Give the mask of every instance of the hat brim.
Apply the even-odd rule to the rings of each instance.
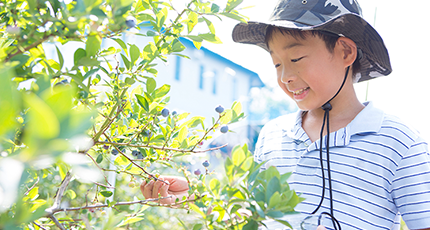
[[[266,31],[268,26],[274,26],[292,29],[307,30],[319,30],[326,31],[340,35],[352,39],[363,52],[363,57],[360,61],[361,67],[361,72],[357,73],[359,78],[358,83],[363,81],[390,74],[392,70],[389,57],[388,52],[381,37],[374,28],[361,17],[358,15],[350,13],[351,14],[344,14],[318,25],[313,26],[284,20],[280,20],[267,22],[255,22],[251,21],[247,23],[243,23],[237,24],[233,30],[232,36],[234,41],[239,43],[252,44],[259,46],[268,51],[268,48],[265,42]]]

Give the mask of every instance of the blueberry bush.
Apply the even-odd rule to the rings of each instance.
[[[276,219],[294,211],[294,206],[302,200],[291,190],[286,182],[288,174],[280,175],[274,167],[260,172],[260,166],[255,163],[246,145],[235,147],[224,165],[225,173],[215,173],[209,161],[202,162],[204,167],[191,172],[185,156],[208,152],[224,147],[220,146],[210,149],[201,149],[201,143],[210,139],[214,132],[229,132],[228,125],[239,121],[244,117],[240,102],[235,102],[230,108],[216,107],[211,125],[206,124],[203,117],[189,117],[189,113],[178,113],[168,109],[170,85],[157,85],[158,63],[166,62],[169,55],[177,55],[188,58],[181,53],[185,48],[178,38],[188,38],[200,49],[203,42],[220,43],[211,20],[219,20],[226,17],[245,22],[246,18],[237,11],[243,0],[228,0],[224,6],[214,1],[188,0],[180,10],[171,1],[131,0],[5,0],[0,5],[0,229],[142,229],[147,222],[161,223],[162,214],[147,211],[149,207],[186,210],[182,215],[194,214],[195,219],[182,217],[176,218],[185,229],[255,229],[267,218]],[[166,197],[145,200],[138,187],[141,181],[158,180],[168,169],[187,179],[189,186],[189,196],[177,199],[175,204],[166,205],[159,202]],[[134,44],[125,44],[120,38],[125,31],[152,39],[142,50]],[[43,44],[55,45],[56,59],[47,58]],[[59,47],[66,44],[78,44],[73,52],[63,53]],[[197,24],[207,25],[207,33],[197,33],[193,30]],[[119,46],[102,48],[103,40],[112,41]],[[151,25],[151,30],[141,34],[139,28]]]

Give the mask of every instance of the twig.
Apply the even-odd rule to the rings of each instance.
[[[37,181],[26,191],[28,192],[25,192],[24,196],[27,196],[32,189],[37,185],[39,181],[39,177],[37,177]]]
[[[135,162],[131,159],[118,148],[117,145],[113,145],[116,150],[123,156],[128,160],[134,165],[140,169],[146,174],[150,176],[150,178],[154,179],[156,181],[160,181],[168,185],[169,185],[169,183],[156,177],[152,174],[148,172],[141,166]],[[109,139],[108,135],[104,134],[106,138],[110,141],[110,137]],[[107,142],[107,143],[114,144],[116,143],[111,142]],[[129,146],[131,146],[130,144]]]
[[[89,155],[87,151],[86,155],[89,157],[90,157],[93,162],[99,169],[103,171],[102,169],[90,154]],[[109,186],[112,186],[108,181],[107,177],[102,173],[102,174],[105,179],[105,180]],[[96,183],[97,185],[97,182],[93,182]],[[102,186],[104,186],[103,184]]]
[[[69,170],[66,175],[56,193],[54,203],[50,208],[46,209],[47,212],[51,212],[52,214],[52,210],[54,210],[60,207],[61,201],[65,191],[72,178],[72,175]]]
[[[49,214],[49,218],[54,222],[56,226],[62,230],[66,230],[66,229],[56,218],[52,213],[50,216]]]
[[[206,131],[204,135],[191,150],[191,151],[195,151],[194,150],[198,144],[204,140],[209,132],[213,130],[215,126],[225,114],[225,113],[221,115],[220,115],[217,120],[211,128],[207,131]],[[222,147],[228,146],[227,145],[227,144],[223,146]],[[216,148],[219,149],[221,148]],[[214,150],[216,150],[215,148]]]
[[[146,205],[154,207],[161,207],[178,208],[178,205],[199,200],[203,198],[203,196],[192,199],[189,199],[171,204],[161,204],[155,203],[160,201],[161,200],[165,199],[172,198],[172,196],[168,196],[166,197],[165,197],[150,199],[134,201],[122,202],[118,202],[112,205],[105,204],[93,205],[86,206],[82,207],[78,207],[60,208],[53,210],[53,214],[60,212],[79,211],[85,209],[96,209],[109,207],[113,208],[117,206],[123,206],[128,205],[139,204]],[[154,202],[152,205],[150,202]]]
[[[34,221],[33,220],[33,224],[39,227],[40,229],[47,230],[47,229],[38,224]]]
[[[161,150],[168,150],[177,152],[188,153],[186,152],[193,153],[201,153],[216,150],[220,149],[227,146],[229,144],[225,144],[221,146],[218,146],[216,147],[203,150],[189,150],[174,148],[170,148],[158,146],[143,145],[139,145],[124,143],[118,143],[112,142],[100,141],[95,144],[95,145],[102,144],[117,146],[127,146],[132,147],[149,148]]]
[[[116,188],[112,186],[108,186],[97,182],[92,182],[95,184],[99,186],[100,186],[111,189],[115,189]]]

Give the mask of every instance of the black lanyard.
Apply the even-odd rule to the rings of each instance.
[[[330,216],[332,220],[333,224],[335,230],[341,230],[340,224],[334,216],[333,201],[333,196],[331,178],[330,164],[329,155],[330,135],[329,120],[329,112],[332,108],[330,101],[334,99],[340,92],[344,85],[348,76],[350,66],[348,66],[346,72],[343,82],[336,94],[328,101],[321,107],[324,111],[324,116],[320,134],[320,161],[322,176],[322,193],[320,202],[318,206],[311,214],[315,214],[321,206],[323,202],[325,195],[325,177],[323,161],[323,133],[326,121],[327,122],[326,131],[327,129],[326,148],[327,172],[328,176],[330,209],[330,213],[324,212],[320,214],[325,214]]]

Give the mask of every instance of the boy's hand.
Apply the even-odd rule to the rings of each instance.
[[[146,199],[155,199],[161,197],[167,197],[172,196],[169,198],[161,199],[160,202],[162,204],[174,204],[177,198],[181,201],[184,195],[188,197],[188,184],[185,178],[181,177],[166,176],[162,176],[156,181],[151,180],[148,184],[144,180],[140,186],[141,191],[143,195]],[[168,185],[159,180],[162,180],[169,183]]]
[[[326,230],[326,228],[324,226],[320,225],[317,227],[317,230]]]

